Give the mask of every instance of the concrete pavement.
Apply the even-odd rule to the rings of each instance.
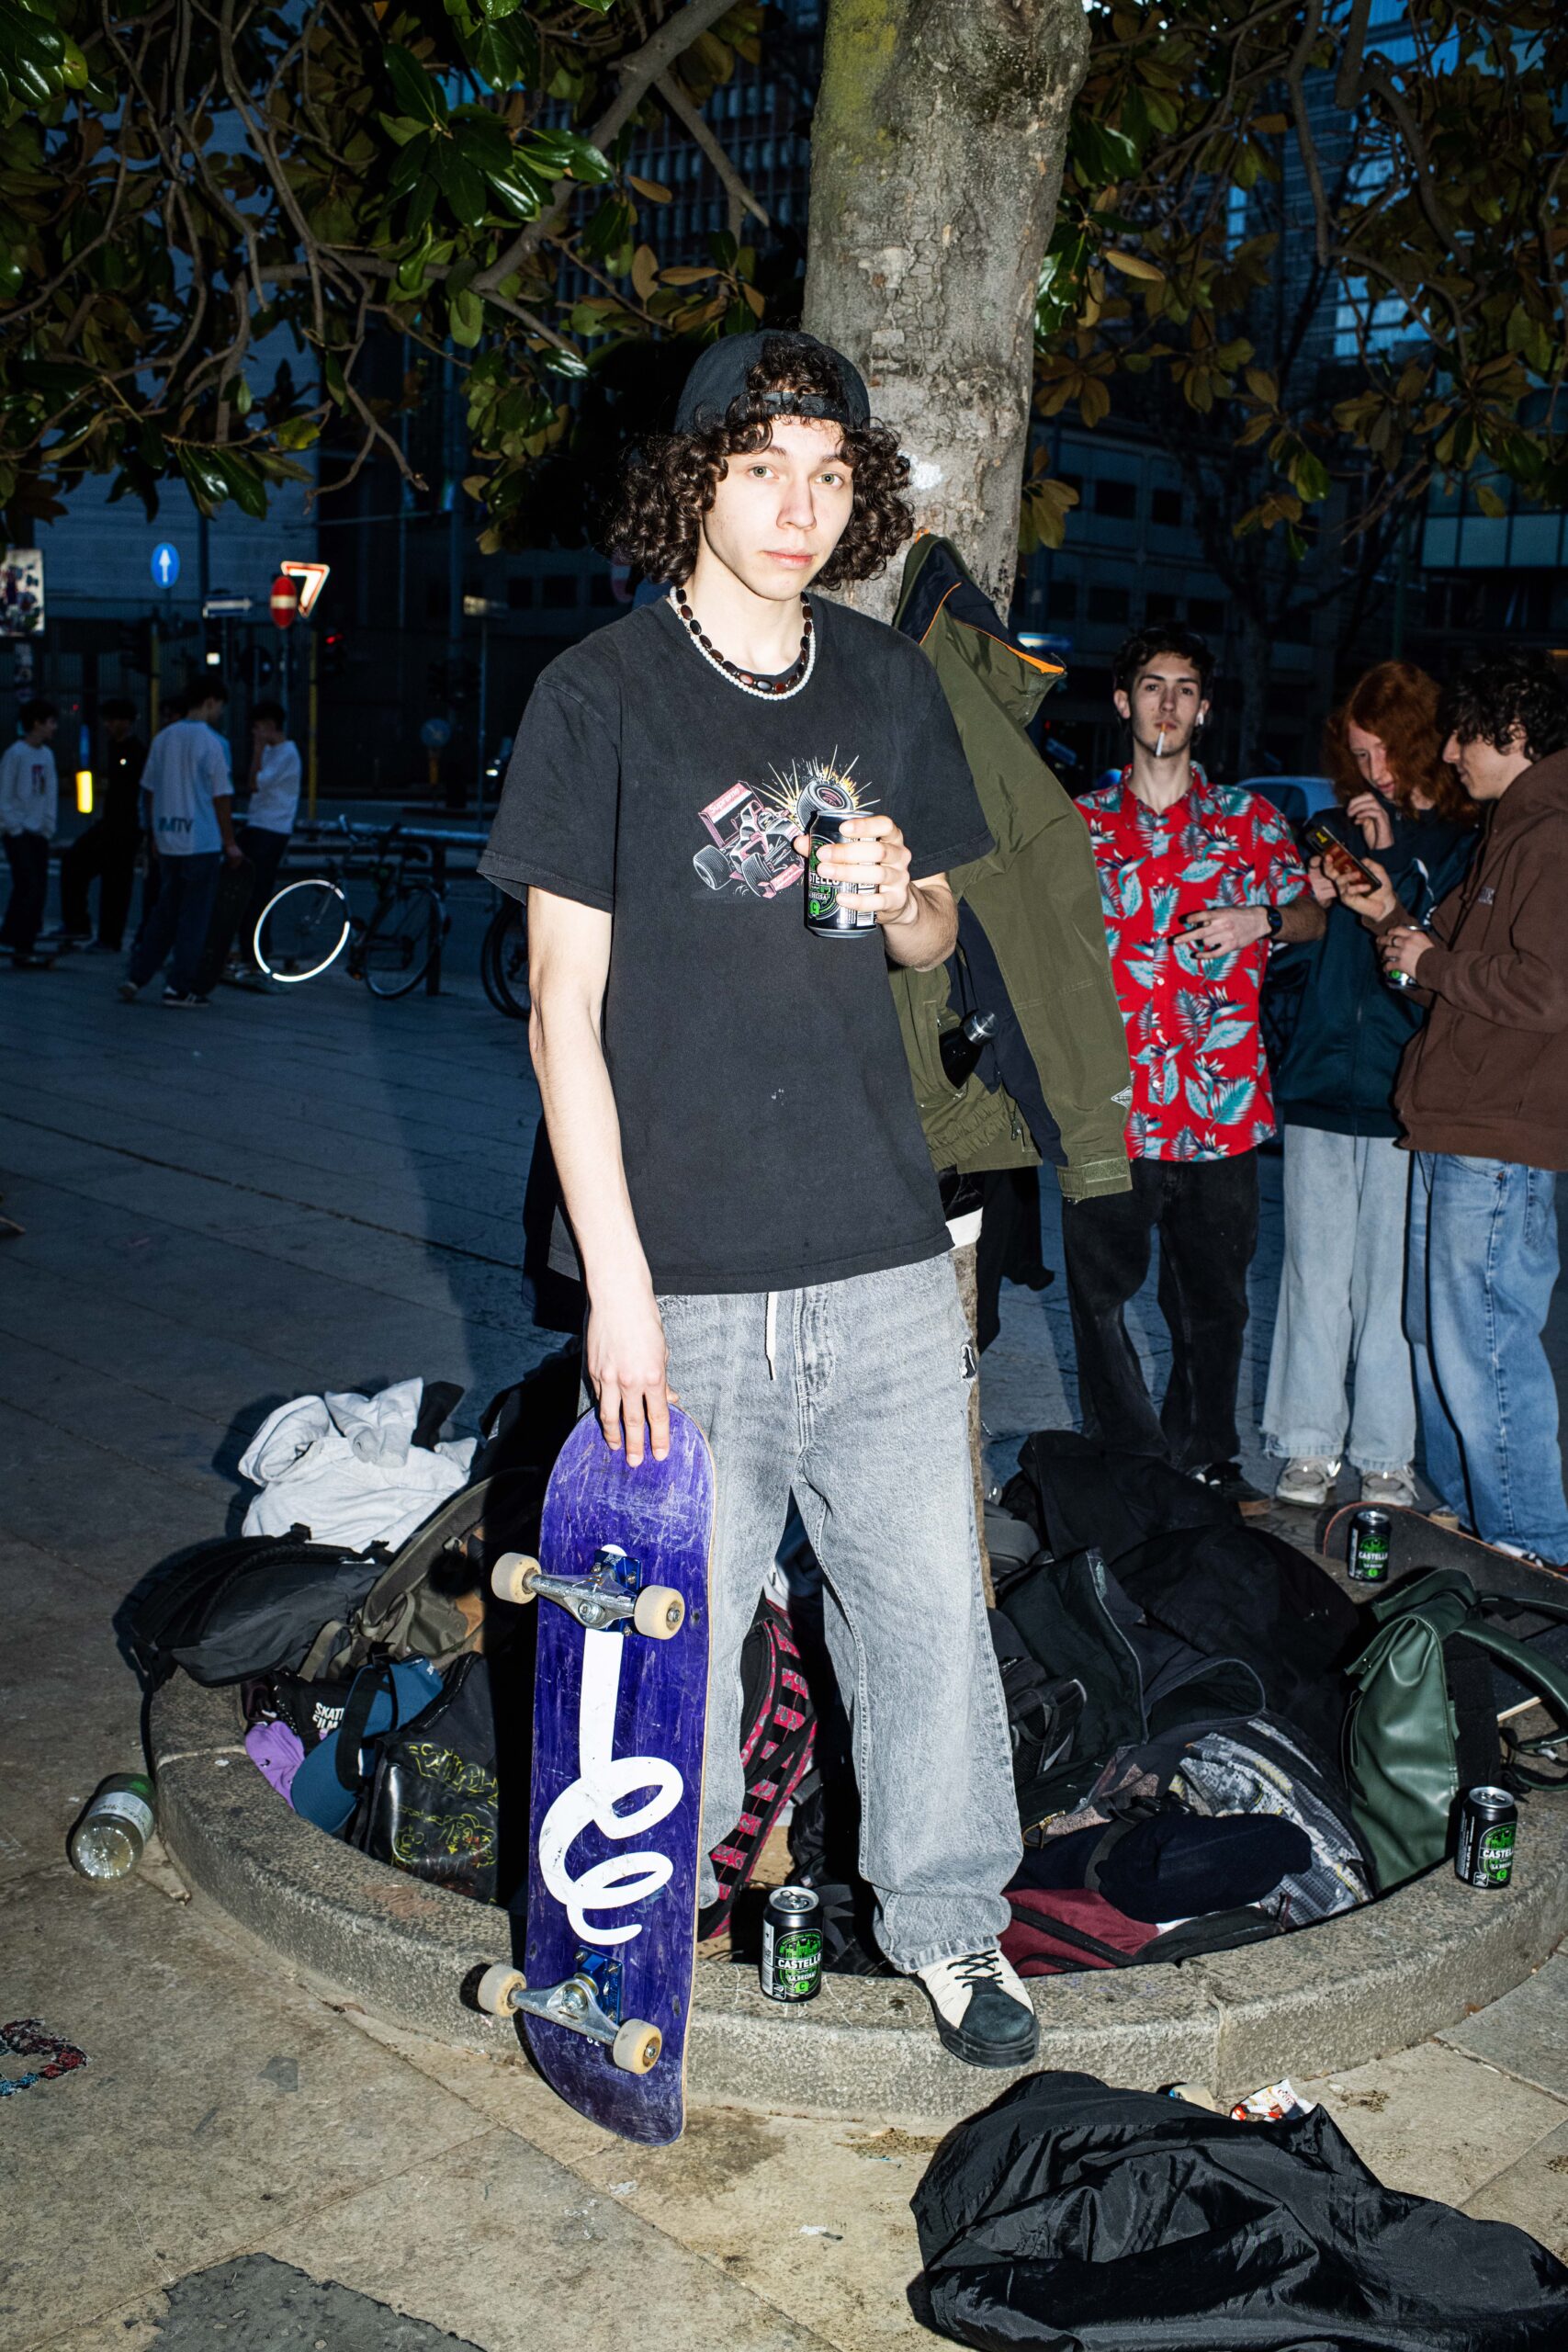
[[[0,979],[0,1204],[27,1231],[0,1244],[0,2024],[31,2018],[87,2062],[0,2098],[8,2227],[0,2259],[0,2352],[315,2344],[412,2352],[448,2338],[500,2352],[633,2335],[661,2352],[710,2344],[870,2352],[930,2340],[908,2298],[918,2263],[907,2203],[935,2136],[711,2109],[674,2150],[634,2153],[564,2111],[524,2069],[402,2036],[288,1981],[154,1861],[120,1887],[76,1882],[62,1860],[64,1830],[99,1777],[138,1761],[140,1702],[108,1621],[150,1563],[238,1518],[233,1462],[264,1414],[286,1396],[419,1374],[467,1385],[463,1419],[554,1343],[532,1331],[518,1296],[518,1211],[536,1107],[521,1032],[484,1004],[473,968],[485,894],[473,888],[452,941],[450,993],[379,1006],[339,975],[280,999],[221,995],[206,1013],[115,1004],[107,958]],[[1556,1959],[1517,1992],[1431,2043],[1314,2086],[1385,2180],[1517,2221],[1568,2254],[1568,1961]],[[1071,1413],[1060,1285],[1045,1301],[1010,1292],[983,1397],[998,1443]],[[1258,1306],[1266,1309],[1276,1191],[1270,1182]],[[17,2084],[40,2060],[0,2056],[0,2079]]]

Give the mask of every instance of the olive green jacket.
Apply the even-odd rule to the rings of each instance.
[[[1061,669],[1014,650],[998,632],[997,617],[947,541],[923,535],[908,557],[895,625],[916,639],[936,669],[954,718],[996,849],[947,876],[955,896],[977,919],[997,962],[1060,1138],[1033,1138],[1018,1105],[1003,1087],[989,1091],[976,1072],[958,1093],[942,1070],[938,1039],[961,1018],[949,1001],[950,967],[922,973],[895,967],[890,975],[932,1164],[973,1173],[1055,1160],[1062,1192],[1069,1201],[1129,1190],[1131,1182],[1123,1141],[1131,1076],[1124,1027],[1113,989],[1096,867],[1087,828],[1073,803],[1036,752],[1025,729]]]

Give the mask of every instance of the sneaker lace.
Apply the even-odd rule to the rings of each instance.
[[[1002,1980],[1001,1954],[995,1949],[957,1958],[951,1965],[953,1976],[960,1983],[974,1986],[1000,1984]]]

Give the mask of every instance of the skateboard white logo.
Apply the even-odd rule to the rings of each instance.
[[[616,1926],[590,1926],[588,1913],[621,1910],[644,1902],[660,1891],[673,1873],[672,1860],[650,1849],[609,1857],[574,1878],[567,1860],[574,1841],[592,1823],[604,1837],[618,1843],[651,1831],[677,1808],[684,1792],[683,1776],[672,1763],[660,1758],[613,1757],[615,1728],[625,1635],[592,1630],[584,1634],[579,1724],[579,1777],[549,1806],[538,1836],[538,1864],[547,1890],[565,1909],[574,1932],[586,1943],[600,1946],[624,1945],[642,1931],[638,1921]],[[644,1789],[653,1792],[645,1804],[629,1812],[617,1812],[616,1802]]]

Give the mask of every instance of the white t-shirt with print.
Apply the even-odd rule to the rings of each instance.
[[[257,769],[255,785],[246,812],[246,822],[253,827],[286,835],[292,831],[302,782],[299,750],[288,739],[265,748]]]
[[[57,821],[58,783],[54,754],[47,743],[33,746],[17,738],[0,755],[0,834],[11,836],[31,833],[52,839]]]
[[[221,838],[213,806],[214,797],[231,795],[227,750],[222,739],[204,722],[190,719],[175,721],[153,737],[141,785],[152,802],[152,839],[160,855],[212,854],[221,847]]]

